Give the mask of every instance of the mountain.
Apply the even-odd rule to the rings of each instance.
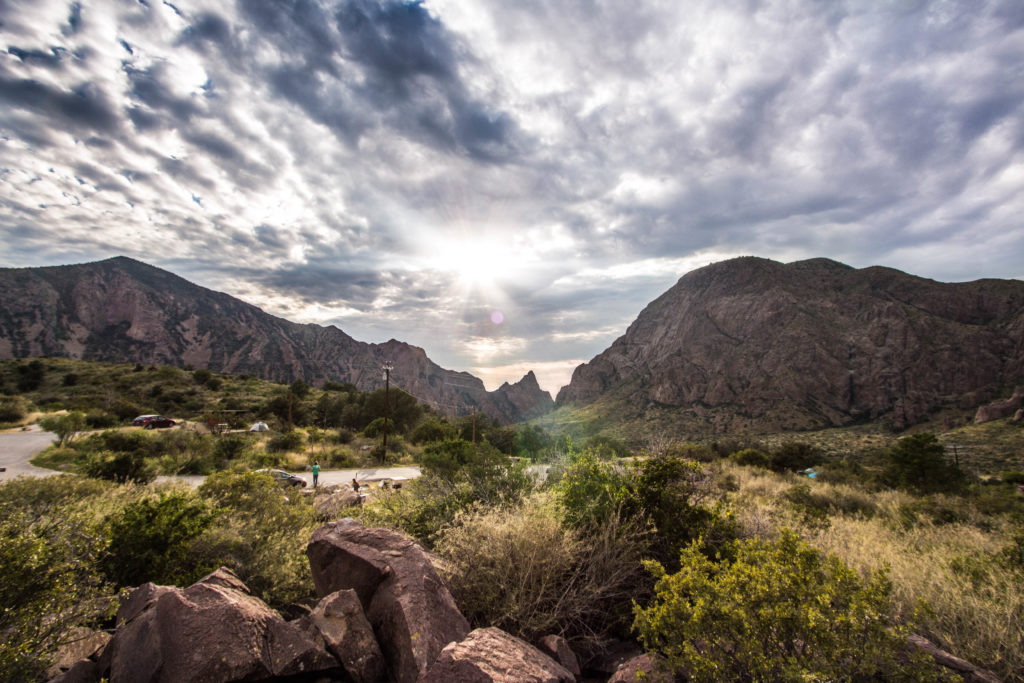
[[[960,415],[994,398],[1010,395],[1014,385],[1024,383],[1024,281],[990,279],[949,285],[882,267],[856,269],[824,258],[785,264],[751,256],[720,262],[689,273],[644,309],[622,337],[588,363],[576,367],[569,385],[559,391],[557,405],[601,405],[603,414],[628,413],[631,419],[653,421],[653,414],[668,415],[682,428],[698,432],[799,430],[883,420],[900,430],[951,410]]]
[[[328,380],[351,382],[364,391],[384,387],[382,367],[385,361],[392,362],[391,382],[447,414],[463,414],[475,407],[508,424],[543,413],[554,405],[549,394],[540,390],[532,371],[519,382],[488,393],[481,380],[468,373],[443,369],[429,359],[423,349],[393,339],[381,345],[358,342],[334,326],[301,325],[271,315],[236,298],[195,285],[171,273],[123,256],[93,263],[39,268],[0,269],[0,358],[50,356],[89,360],[185,365],[285,382],[300,378],[313,385]]]

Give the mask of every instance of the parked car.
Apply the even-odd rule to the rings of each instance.
[[[288,486],[303,487],[307,486],[306,480],[296,475],[277,469],[260,469],[255,472],[269,474],[277,483]]]
[[[135,418],[132,423],[135,426],[141,426],[146,429],[163,428],[173,427],[177,423],[173,420],[159,415],[143,415]]]

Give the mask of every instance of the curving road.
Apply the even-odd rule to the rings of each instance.
[[[21,431],[0,433],[0,468],[4,469],[0,474],[0,481],[20,476],[47,476],[61,474],[57,471],[36,467],[29,464],[29,460],[56,441],[56,435],[41,431],[38,427],[33,425],[28,431]]]

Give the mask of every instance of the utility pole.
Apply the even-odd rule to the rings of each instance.
[[[383,366],[385,377],[385,407],[384,416],[385,418],[383,436],[383,445],[382,462],[386,462],[387,448],[388,427],[389,413],[389,386],[390,372],[393,368],[391,361],[386,361]]]

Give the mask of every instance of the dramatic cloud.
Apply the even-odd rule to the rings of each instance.
[[[649,302],[692,268],[744,253],[786,261],[823,255],[857,266],[882,264],[942,280],[1024,276],[1024,6],[1019,0],[876,3],[799,0],[550,3],[537,0],[201,0],[7,0],[0,4],[0,217],[4,266],[45,265],[130,255],[299,321],[335,324],[359,340],[414,342],[444,366],[472,371],[493,387],[533,369],[552,392],[568,380],[572,367],[607,347]]]

